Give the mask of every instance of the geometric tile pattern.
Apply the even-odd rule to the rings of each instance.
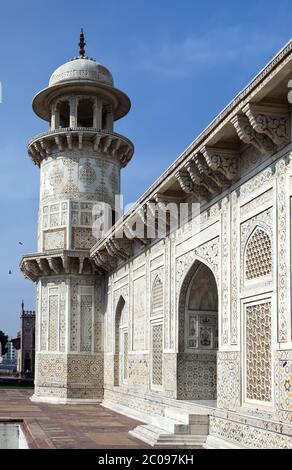
[[[123,337],[123,350],[124,348],[123,355],[123,380],[126,381],[128,376],[128,332],[124,332]]]
[[[249,399],[270,402],[272,397],[271,384],[271,302],[266,302],[246,307],[246,397]]]
[[[233,422],[228,419],[223,419],[218,417],[210,416],[209,432],[211,436],[234,442],[245,447],[257,449],[292,449],[292,440],[291,436],[285,435],[275,432],[271,432],[265,429],[261,429],[241,423]]]
[[[72,227],[72,248],[75,249],[91,249],[96,242],[96,238],[93,236],[91,228],[77,227]]]
[[[216,369],[216,353],[214,350],[214,354],[182,353],[178,353],[177,376],[177,387],[178,399],[183,400],[212,400],[216,399],[216,384],[217,378]]]
[[[58,302],[59,296],[57,295],[49,295],[49,328],[48,349],[50,351],[56,351],[57,349],[57,345],[58,323]]]
[[[162,369],[163,347],[163,325],[159,324],[152,327],[152,384],[155,385],[162,386]]]
[[[93,300],[92,295],[80,295],[80,351],[85,352],[91,352],[92,346],[92,326]]]

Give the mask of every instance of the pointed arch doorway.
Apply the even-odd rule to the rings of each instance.
[[[213,273],[207,265],[200,261],[196,260],[186,276],[181,287],[179,301],[179,326],[177,376],[177,398],[183,400],[206,400],[215,402],[217,393],[217,361],[218,339],[218,293],[217,284]]]

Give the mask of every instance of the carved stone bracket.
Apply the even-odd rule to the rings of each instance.
[[[108,252],[103,250],[103,251],[100,250],[95,252],[92,256],[97,266],[103,269],[104,271],[109,272],[115,268],[117,264],[117,258],[110,255],[109,254]]]
[[[187,162],[185,166],[189,174],[191,179],[193,182],[194,189],[195,195],[197,192],[199,201],[206,200],[208,200],[210,196],[213,192],[208,186],[208,181],[207,179],[202,177],[202,173],[200,171],[198,167],[198,162],[197,162],[193,159]],[[213,185],[211,182],[211,186],[213,187]],[[215,189],[214,192],[215,194]]]
[[[195,194],[199,197],[199,194],[194,187],[193,182],[187,170],[179,170],[175,175],[176,178],[179,183],[182,190],[187,194]]]
[[[202,176],[203,181],[207,183],[210,190],[216,194],[220,192],[229,185],[229,181],[227,179],[223,174],[216,170],[212,170],[201,153],[197,153],[194,158],[197,165],[199,171]]]
[[[68,148],[71,150],[75,148],[82,150],[86,144],[92,147],[93,150],[112,155],[118,158],[122,167],[126,166],[134,152],[134,147],[131,141],[116,133],[109,133],[108,131],[92,128],[66,128],[62,129],[58,129],[46,132],[37,136],[29,143],[28,152],[35,164],[40,165],[41,161],[53,152],[56,147],[60,152]]]
[[[271,106],[259,105],[248,103],[243,109],[243,111],[249,119],[251,125],[256,132],[267,135],[275,145],[286,145],[289,141],[289,120],[287,106]]]
[[[231,122],[235,128],[238,135],[241,140],[247,144],[253,145],[256,148],[263,154],[268,154],[268,155],[272,154],[275,150],[274,144],[270,138],[266,135],[258,132],[254,129],[250,123],[249,119],[245,116],[240,115],[236,115],[235,117],[231,119]]]
[[[201,150],[204,156],[209,167],[214,171],[222,174],[230,182],[236,181],[239,176],[239,154],[236,150],[226,149],[211,147],[204,146]]]
[[[132,250],[131,241],[126,239],[118,239],[113,237],[108,239],[105,244],[106,249],[109,255],[113,257],[113,258],[116,257],[120,259],[125,260],[129,257],[131,256]]]

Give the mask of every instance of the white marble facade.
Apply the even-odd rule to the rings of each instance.
[[[51,122],[49,131],[31,141],[28,152],[41,169],[41,189],[37,254],[23,256],[21,267],[25,275],[37,283],[37,343],[35,400],[55,402],[95,401],[132,415],[139,409],[141,419],[151,423],[152,417],[164,417],[169,406],[195,414],[197,406],[209,400],[209,441],[216,447],[227,441],[236,447],[277,447],[292,448],[292,377],[291,266],[292,132],[288,82],[292,74],[292,42],[289,42],[248,86],[241,92],[126,215],[107,234],[106,238],[97,242],[92,235],[92,205],[99,200],[114,206],[114,196],[120,192],[120,171],[133,155],[133,145],[124,137],[114,133],[113,122],[127,113],[130,106],[128,97],[114,87],[110,73],[101,79],[93,60],[81,57],[62,66],[50,86],[34,99],[34,109],[39,116]],[[200,202],[200,212],[161,239],[129,235],[135,220],[143,220],[144,209],[152,202]],[[86,95],[93,103],[94,117],[90,125],[84,106],[80,107],[84,125],[78,125],[78,97]],[[64,128],[59,122],[66,109],[56,115],[57,104],[65,97],[69,104],[69,125]],[[114,237],[121,227],[125,229],[123,238]]]

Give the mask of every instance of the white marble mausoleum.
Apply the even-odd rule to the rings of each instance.
[[[25,276],[35,282],[37,287],[36,354],[36,374],[33,400],[50,403],[97,403],[145,422],[131,433],[152,445],[202,445],[208,448],[292,448],[292,324],[291,320],[292,162],[292,40],[287,44],[225,108],[145,193],[127,213],[120,217],[114,200],[120,193],[120,171],[131,161],[134,151],[132,141],[114,131],[114,122],[129,113],[130,101],[127,95],[115,87],[112,75],[108,69],[85,55],[83,34],[81,34],[79,56],[55,69],[48,86],[33,98],[33,111],[48,123],[49,129],[32,139],[28,146],[29,157],[40,169],[40,197],[37,252],[23,256],[20,266]],[[200,206],[198,212],[189,211],[174,230],[171,225],[171,215],[166,208],[169,203],[179,208]],[[107,206],[110,226],[104,237],[97,239],[92,228]],[[149,226],[154,234],[165,214],[166,236],[150,236]]]

